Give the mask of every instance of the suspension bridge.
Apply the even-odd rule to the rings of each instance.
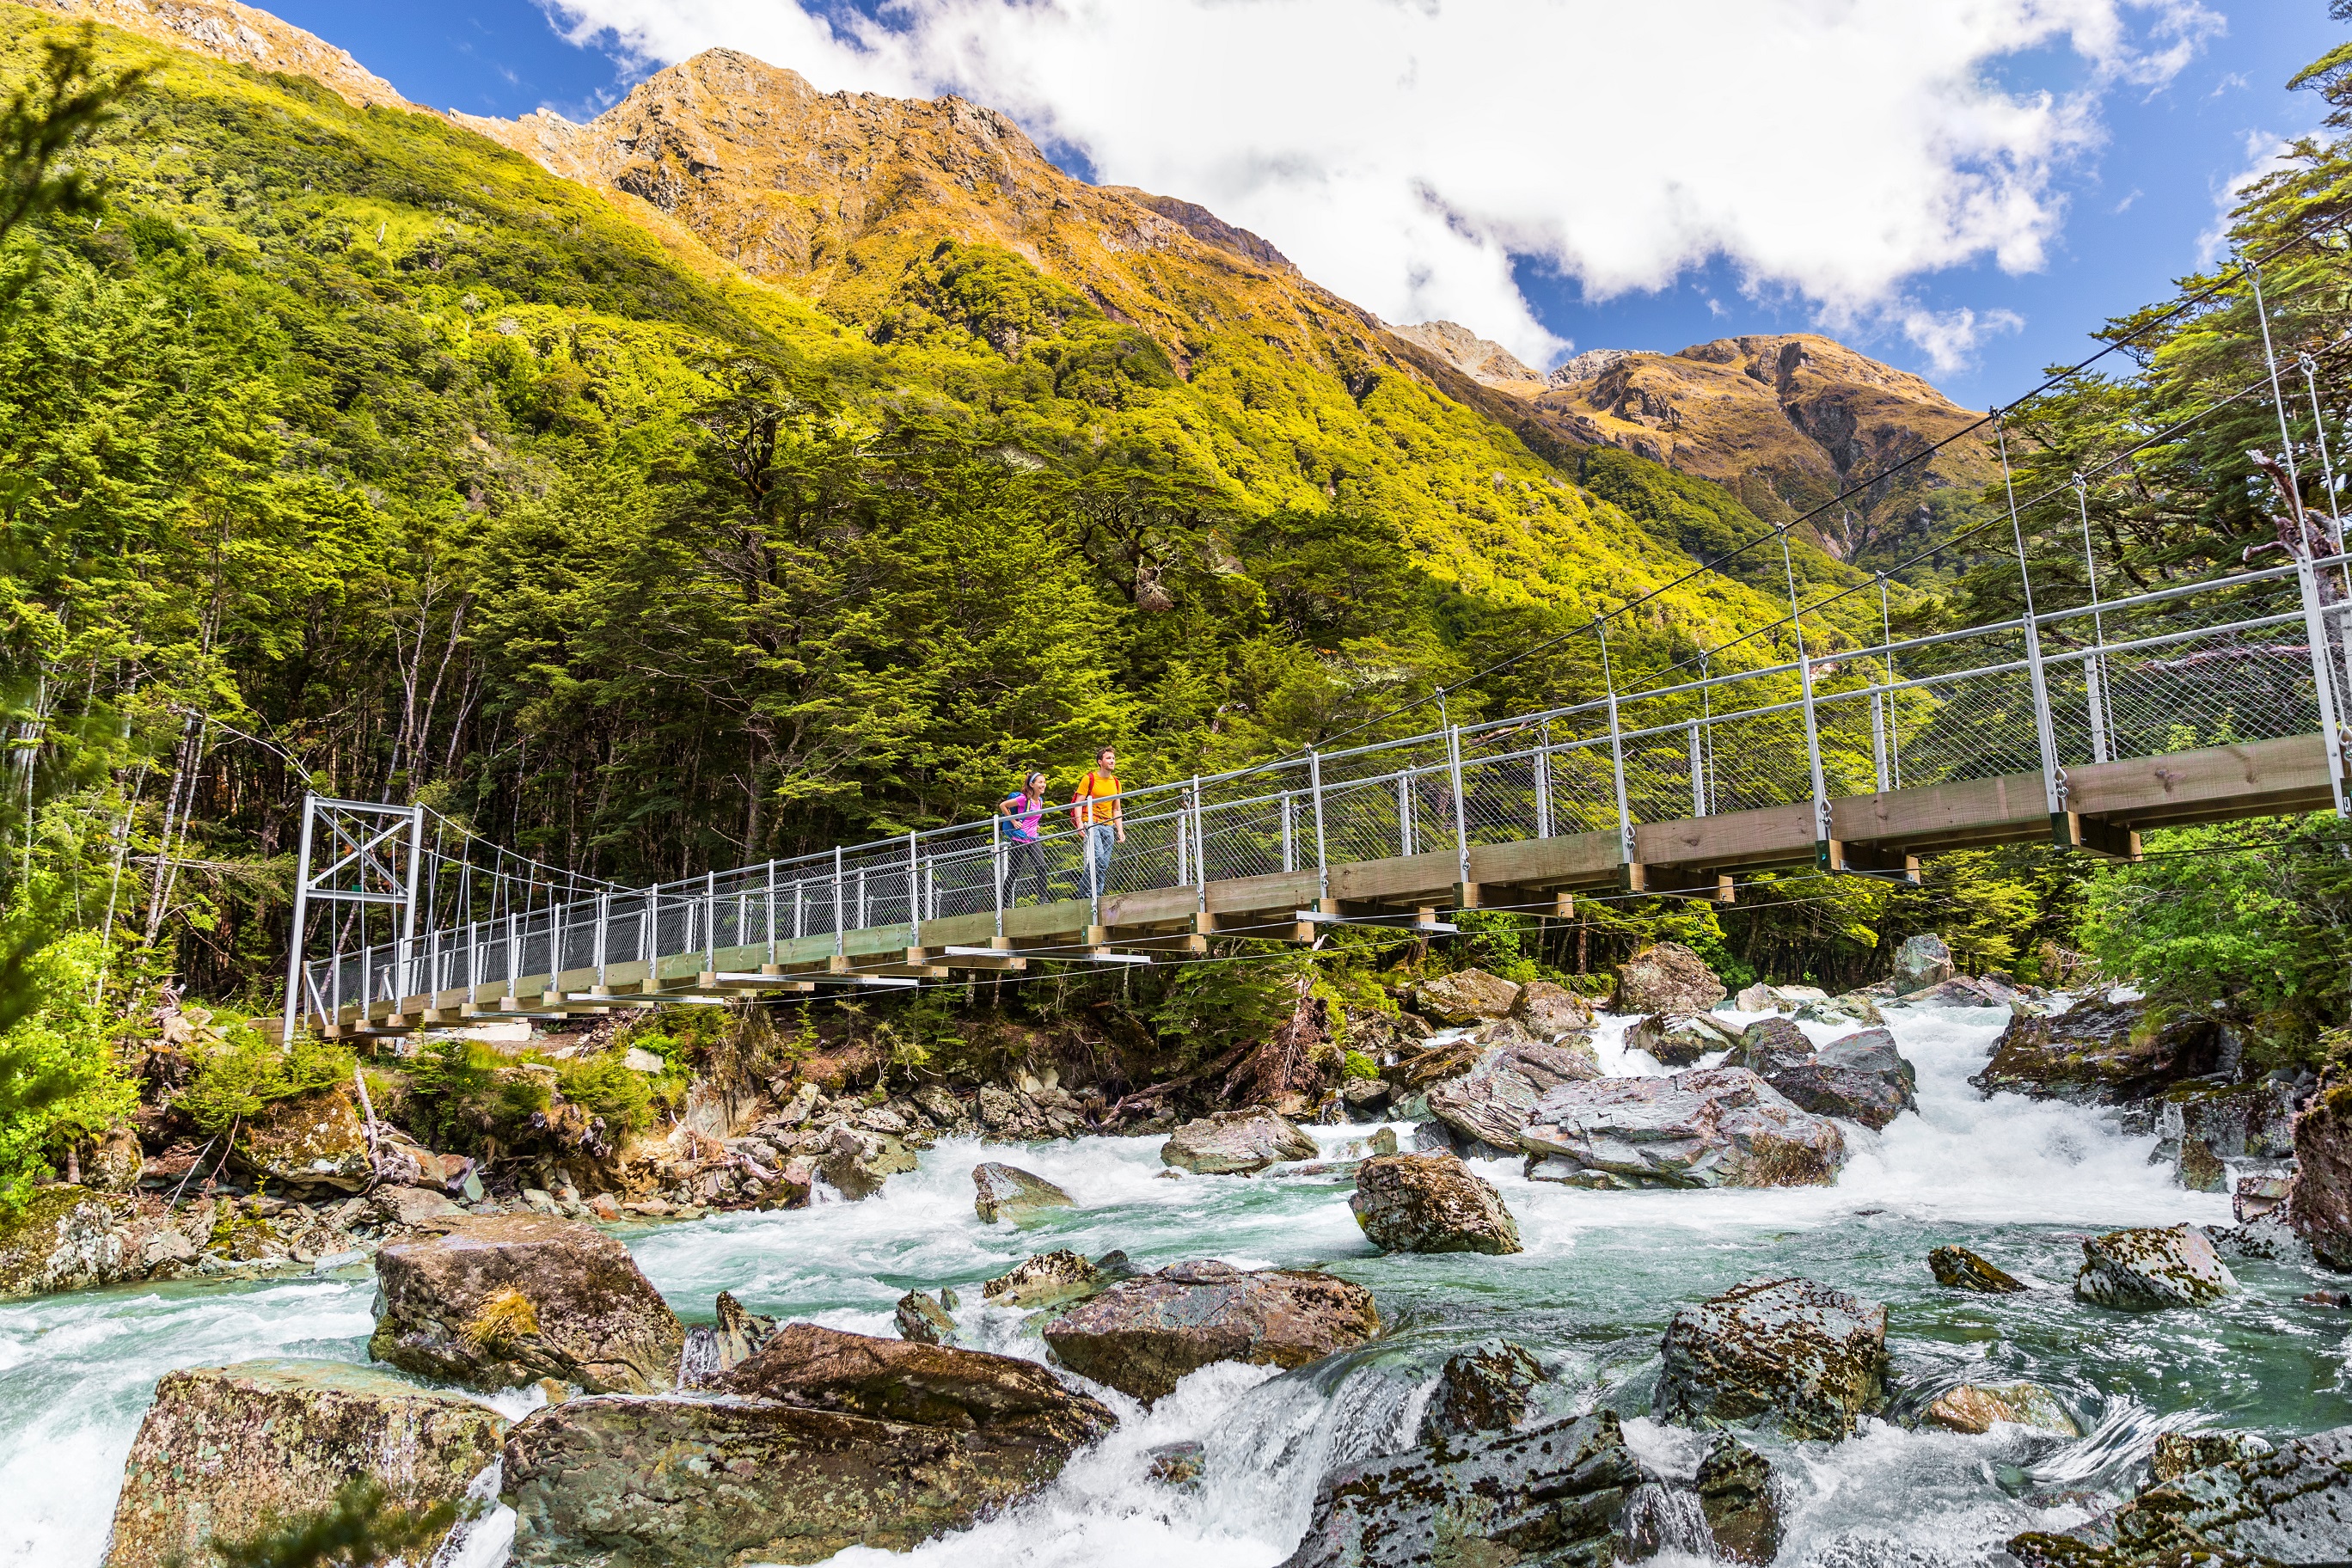
[[[2036,840],[2101,857],[2136,858],[2146,828],[2326,808],[2344,813],[2352,585],[2318,371],[2347,341],[2300,356],[2301,388],[2269,347],[2263,376],[2183,423],[2257,396],[2276,409],[2281,545],[2266,564],[2105,597],[2088,519],[2089,489],[2183,426],[2168,428],[2042,496],[2006,498],[2025,609],[2020,616],[1930,636],[1894,638],[1881,574],[1877,639],[1833,630],[1825,609],[1870,584],[1801,605],[1780,528],[1789,613],[1741,642],[1782,657],[1718,674],[1724,647],[1661,676],[1622,677],[1610,653],[1608,616],[1592,623],[1603,692],[1573,704],[1130,790],[1122,797],[1125,836],[1100,891],[1087,889],[1080,828],[1042,833],[1052,878],[1044,901],[1014,902],[1002,820],[954,825],[639,889],[598,882],[486,846],[419,807],[311,797],[306,805],[285,1016],[326,1037],[408,1037],[499,1019],[547,1019],[782,994],[911,987],[968,973],[1184,961],[1223,936],[1309,943],[1334,924],[1359,922],[1442,933],[1453,911],[1501,909],[1569,916],[1579,894],[1645,894],[1732,901],[1736,875],[1776,867],[1916,880],[1923,854]],[[2043,540],[2081,533],[2081,573],[2066,572],[2069,605],[2036,604],[2026,521]]]

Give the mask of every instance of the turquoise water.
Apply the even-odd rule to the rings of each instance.
[[[638,1259],[685,1317],[706,1321],[722,1288],[760,1311],[885,1334],[902,1291],[958,1285],[968,1343],[1041,1356],[1033,1324],[980,1303],[978,1285],[1035,1250],[1125,1251],[1147,1267],[1187,1258],[1327,1268],[1371,1288],[1391,1332],[1367,1350],[1288,1376],[1235,1365],[1205,1369],[1149,1414],[1113,1394],[1122,1429],[1022,1509],[914,1554],[934,1563],[1024,1564],[1275,1563],[1304,1531],[1316,1478],[1330,1464],[1400,1447],[1418,1417],[1429,1373],[1454,1344],[1500,1333],[1535,1349],[1554,1371],[1559,1408],[1616,1407],[1645,1458],[1667,1471],[1696,1462],[1691,1438],[1643,1419],[1664,1326],[1677,1308],[1759,1272],[1798,1272],[1887,1304],[1903,1409],[1957,1382],[2034,1380],[2053,1389],[2088,1436],[2070,1442],[2009,1429],[1980,1438],[1875,1423],[1843,1445],[1769,1444],[1788,1499],[1787,1563],[1970,1562],[2017,1530],[2071,1525],[2131,1481],[2160,1429],[2225,1424],[2282,1436],[2352,1422],[2352,1315],[2297,1302],[2323,1276],[2305,1266],[2232,1262],[2247,1293],[2205,1311],[2126,1315],[2079,1304],[2067,1291],[2084,1236],[2126,1224],[2227,1223],[2226,1199],[2180,1191],[2146,1160],[2154,1140],[2126,1136],[2094,1111],[1978,1094],[1965,1084],[2005,1020],[1992,1012],[1898,1011],[1893,1028],[1919,1070],[1922,1110],[1878,1134],[1849,1128],[1853,1156],[1837,1187],[1766,1192],[1586,1193],[1521,1180],[1513,1161],[1482,1165],[1518,1219],[1527,1251],[1516,1257],[1383,1258],[1370,1250],[1351,1218],[1342,1175],[1161,1179],[1154,1141],[1089,1139],[1014,1151],[951,1141],[869,1201],[631,1232]],[[0,1563],[97,1563],[124,1458],[155,1378],[171,1367],[276,1353],[363,1358],[372,1284],[359,1276],[261,1285],[184,1285],[57,1297],[0,1309]],[[1081,1206],[1024,1229],[977,1222],[968,1170],[983,1157],[1010,1158],[1070,1190]],[[1936,1288],[1924,1255],[1945,1241],[1964,1243],[2043,1289],[1990,1299]],[[1197,1493],[1171,1493],[1144,1478],[1144,1450],[1180,1438],[1207,1444],[1208,1475]],[[1613,1024],[1601,1042],[1612,1070],[1654,1070],[1618,1049]],[[1314,1129],[1333,1155],[1367,1129]],[[893,1563],[892,1554],[853,1551],[841,1563]]]

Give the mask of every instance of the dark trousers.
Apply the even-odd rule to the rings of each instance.
[[[1050,887],[1047,868],[1042,844],[1036,840],[1016,839],[1008,840],[1007,906],[1017,906],[1020,900],[1020,889],[1024,876],[1034,879],[1036,900],[1040,904],[1050,900]]]

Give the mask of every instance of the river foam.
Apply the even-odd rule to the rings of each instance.
[[[1035,1321],[982,1302],[978,1285],[1038,1250],[1125,1251],[1142,1267],[1210,1256],[1244,1266],[1322,1266],[1372,1288],[1390,1331],[1373,1345],[1291,1374],[1228,1364],[1202,1370],[1150,1411],[1108,1392],[1122,1426],[1038,1494],[1000,1517],[919,1550],[916,1561],[984,1565],[1276,1564],[1306,1528],[1317,1479],[1330,1465],[1407,1447],[1436,1365],[1458,1344],[1504,1333],[1546,1359],[1559,1411],[1606,1405],[1630,1418],[1637,1444],[1667,1448],[1683,1439],[1645,1421],[1659,1336],[1675,1310],[1755,1273],[1796,1271],[1888,1304],[1901,1400],[1916,1405],[1953,1382],[2032,1379],[2051,1387],[2089,1436],[2070,1442],[2010,1429],[1977,1438],[1874,1421],[1843,1445],[1765,1443],[1788,1490],[1788,1563],[1970,1562],[2019,1528],[2063,1526],[2134,1479],[2159,1429],[2222,1422],[2282,1435],[2344,1421],[2352,1350],[2339,1319],[2298,1305],[2309,1271],[2284,1264],[2237,1264],[2249,1294],[2200,1313],[2116,1314],[2082,1306],[2067,1291],[2084,1235],[2121,1225],[2225,1222],[2227,1200],[2182,1191],[2148,1157],[2154,1144],[2095,1110],[1979,1093],[1968,1084],[2006,1020],[1997,1010],[1890,1009],[1891,1028],[1918,1072],[1921,1110],[1876,1134],[1847,1126],[1852,1157],[1835,1187],[1747,1192],[1591,1193],[1524,1180],[1512,1161],[1481,1163],[1518,1219],[1527,1251],[1514,1258],[1378,1256],[1353,1224],[1347,1173],[1164,1178],[1154,1140],[1086,1139],[1013,1149],[950,1139],[869,1200],[625,1232],[646,1272],[689,1321],[707,1321],[720,1289],[759,1311],[887,1335],[902,1292],[956,1286],[967,1343],[1042,1358]],[[370,1284],[342,1278],[81,1293],[0,1307],[0,1495],[26,1502],[0,1511],[0,1563],[96,1564],[124,1458],[155,1379],[168,1368],[278,1353],[363,1359]],[[1078,1203],[1025,1226],[981,1224],[972,1209],[971,1164],[1004,1158],[1065,1186]],[[1923,1253],[1947,1240],[1967,1244],[2046,1289],[1996,1300],[1934,1288]],[[1148,1478],[1148,1450],[1176,1440],[1203,1443],[1208,1461],[1198,1489],[1172,1490]],[[1660,1070],[1622,1045],[1627,1019],[1611,1018],[1599,1044],[1612,1071]],[[1328,1157],[1355,1153],[1369,1128],[1314,1128]],[[856,1548],[834,1561],[871,1565],[902,1558]],[[470,1564],[488,1568],[492,1542],[478,1534]],[[1804,1025],[1818,1040],[1847,1030]]]

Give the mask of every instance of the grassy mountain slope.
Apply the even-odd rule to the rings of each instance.
[[[1063,463],[1126,462],[1203,477],[1230,505],[1370,508],[1399,520],[1431,569],[1467,588],[1591,607],[1593,584],[1636,592],[1685,567],[1624,530],[1513,437],[1524,411],[1300,275],[1277,257],[1204,238],[1135,195],[1086,185],[1055,169],[1008,119],[960,100],[914,100],[816,89],[799,75],[730,50],[712,50],[652,76],[593,123],[579,127],[542,113],[509,122],[458,117],[565,176],[612,193],[624,208],[678,223],[746,275],[787,288],[882,344],[978,339],[1025,371],[1024,388],[994,398],[1029,443]],[[1049,393],[1057,408],[1034,418],[1010,406]],[[1066,350],[1039,351],[1054,336],[1083,340]]]

